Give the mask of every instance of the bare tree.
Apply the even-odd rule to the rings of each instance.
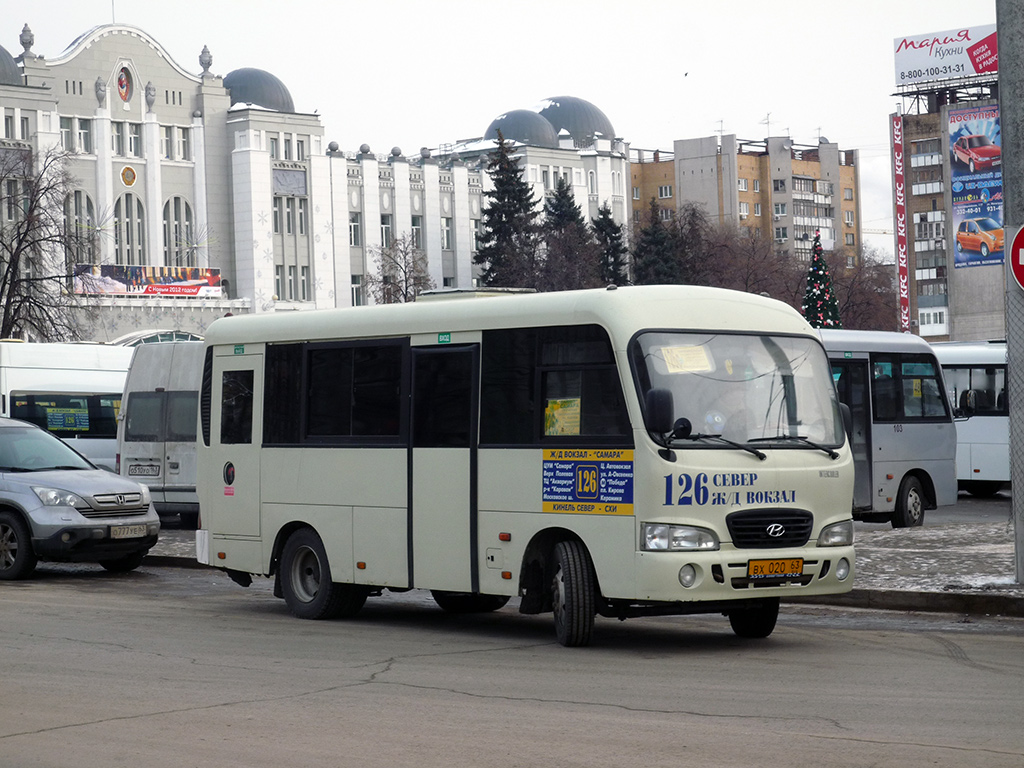
[[[72,213],[70,203],[76,182],[68,170],[68,154],[56,147],[40,154],[29,148],[8,144],[0,148],[0,338],[30,338],[43,341],[75,340],[81,337],[80,323],[90,311],[74,293],[72,275],[74,262],[90,258],[95,248],[96,234],[87,221],[78,222]]]
[[[388,246],[371,249],[379,262],[377,272],[365,275],[364,280],[367,292],[377,304],[391,304],[412,302],[421,292],[435,288],[435,283],[429,274],[426,254],[416,246],[411,234],[405,234],[393,240]]]
[[[836,296],[844,329],[898,331],[898,297],[894,279],[895,270],[893,264],[884,264],[878,251],[869,248],[862,250],[856,258],[851,259],[845,249],[841,249],[827,258],[833,281],[833,291]]]
[[[754,229],[729,223],[724,223],[710,230],[708,234],[712,256],[708,261],[709,267],[708,284],[751,293],[764,294],[797,307],[803,292],[803,279],[807,269],[795,259],[776,247],[771,240]]]

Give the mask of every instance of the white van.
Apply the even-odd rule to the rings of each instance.
[[[118,428],[118,462],[120,475],[149,485],[155,507],[161,516],[179,515],[182,527],[196,528],[198,522],[199,504],[196,492],[196,436],[198,393],[202,371],[203,347],[202,342],[157,342],[137,345],[125,385]]]
[[[60,438],[100,468],[116,471],[116,426],[121,397],[133,351],[131,347],[86,343],[33,343],[6,341],[0,343],[0,415],[31,422]]]

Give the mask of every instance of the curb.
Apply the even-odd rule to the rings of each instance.
[[[855,589],[847,593],[825,596],[793,597],[782,601],[787,603],[802,604],[823,604],[841,607],[852,607],[881,610],[953,613],[972,615],[996,615],[1012,617],[1024,617],[1024,596],[1009,595],[984,592],[974,593],[952,592],[913,592],[889,590],[871,590]]]
[[[993,615],[1024,618],[1024,596],[1009,595],[984,592],[974,593],[952,592],[914,592],[887,590],[854,589],[849,592],[835,595],[784,598],[782,602],[790,604],[813,604],[881,610],[907,611],[977,615]],[[172,567],[202,570],[218,570],[213,567],[200,563],[193,557],[162,555],[147,555],[142,564],[154,567]]]

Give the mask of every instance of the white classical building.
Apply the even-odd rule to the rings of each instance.
[[[200,334],[216,316],[241,313],[335,307],[366,303],[363,276],[374,273],[379,249],[407,234],[425,253],[436,286],[471,287],[477,272],[473,259],[489,179],[484,168],[499,128],[516,147],[539,202],[560,176],[569,180],[584,213],[593,216],[606,203],[619,223],[627,224],[628,145],[616,138],[608,118],[590,103],[571,97],[551,98],[532,110],[519,110],[497,117],[479,140],[406,155],[397,147],[382,156],[366,146],[346,152],[328,140],[318,115],[297,111],[287,87],[269,71],[242,67],[222,77],[213,73],[213,55],[205,48],[197,54],[198,72],[180,65],[157,40],[138,28],[113,23],[87,31],[56,56],[40,56],[28,24],[18,37],[23,50],[16,58],[0,46],[0,109],[4,116],[0,147],[63,148],[74,153],[71,170],[78,182],[68,205],[69,226],[89,227],[95,246],[76,260],[93,266],[79,269],[96,277],[86,301],[99,308],[85,336],[105,342],[145,328],[173,328]]]

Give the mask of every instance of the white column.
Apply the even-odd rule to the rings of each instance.
[[[202,240],[197,249],[197,266],[203,268],[210,268],[209,243],[209,218],[207,196],[207,176],[204,122],[202,116],[194,114],[192,124],[192,159],[194,163],[193,176],[194,229],[193,238]]]

